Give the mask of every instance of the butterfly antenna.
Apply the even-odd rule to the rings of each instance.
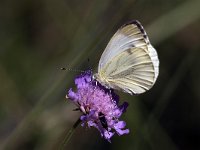
[[[69,68],[61,67],[60,70],[63,70],[76,72],[85,72],[85,71],[77,69],[73,69]]]
[[[92,70],[90,63],[90,59],[88,58],[87,60],[88,64],[89,68],[88,66],[89,69],[87,70],[89,70],[93,71]]]

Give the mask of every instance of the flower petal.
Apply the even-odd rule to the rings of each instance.
[[[121,130],[123,129],[116,129],[117,134],[120,135],[128,134],[129,133],[129,129]]]
[[[115,134],[112,132],[108,132],[110,131],[105,130],[104,134],[104,138],[110,142],[111,144],[110,138],[111,140],[111,137]]]
[[[76,93],[71,90],[73,89],[69,89],[68,94],[66,97],[68,97],[72,100],[76,100],[75,101],[79,98],[78,97]]]
[[[120,121],[114,125],[116,129],[117,128],[120,128],[121,129],[125,127],[126,125],[127,124],[123,121]]]

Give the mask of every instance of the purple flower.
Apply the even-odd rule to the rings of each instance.
[[[98,129],[102,137],[106,138],[110,143],[110,138],[116,133],[119,135],[127,134],[129,133],[129,129],[124,129],[126,125],[125,121],[120,121],[119,118],[126,110],[128,106],[128,102],[125,102],[121,105],[119,105],[119,96],[115,94],[113,90],[112,89],[108,89],[101,85],[97,80],[93,79],[91,71],[88,71],[83,74],[79,76],[75,79],[75,83],[77,87],[77,91],[75,92],[71,89],[69,90],[67,95],[66,97],[73,101],[78,107],[79,109],[83,114],[80,118],[82,122],[81,126],[88,125],[88,127],[94,127]]]

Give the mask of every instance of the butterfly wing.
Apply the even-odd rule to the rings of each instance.
[[[156,51],[150,43],[146,34],[146,33],[141,25],[138,21],[133,21],[121,27],[114,35],[111,39],[103,53],[100,60],[98,68],[98,80],[102,83],[112,88],[120,90],[132,94],[137,94],[142,93],[151,88],[155,82],[157,78],[159,71],[158,72],[159,62],[158,57]]]

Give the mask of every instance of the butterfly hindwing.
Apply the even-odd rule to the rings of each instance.
[[[154,71],[153,64],[152,64],[150,56],[146,53],[144,49],[140,48],[133,48],[128,50],[121,53],[112,59],[105,67],[102,73],[103,74],[105,75],[107,80],[112,88],[122,90],[125,92],[133,94],[142,93],[147,90],[150,89],[154,82]]]

